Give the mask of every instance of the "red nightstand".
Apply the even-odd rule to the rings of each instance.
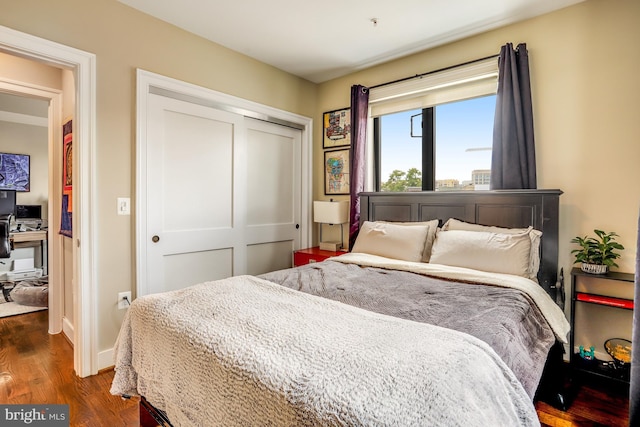
[[[294,267],[305,265],[310,263],[319,262],[331,257],[341,255],[345,253],[344,251],[332,251],[320,250],[319,247],[314,247],[310,248],[302,249],[294,251],[293,257],[294,257]]]

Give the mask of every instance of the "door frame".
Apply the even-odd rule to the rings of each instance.
[[[311,212],[312,190],[312,152],[313,120],[310,118],[226,94],[137,68],[136,127],[136,271],[137,294],[143,295],[148,293],[146,255],[148,243],[146,225],[146,140],[148,95],[154,94],[207,106],[253,118],[295,128],[301,130],[301,225],[302,229],[300,243],[301,247],[307,247],[312,240],[312,219]]]
[[[98,373],[97,294],[95,232],[97,205],[96,198],[90,196],[95,193],[96,104],[96,55],[14,30],[0,25],[0,51],[56,67],[73,71],[75,86],[75,109],[73,119],[74,150],[73,163],[74,176],[73,219],[73,272],[72,285],[74,292],[73,300],[74,324],[73,332],[74,352],[74,369],[77,376],[84,377]]]

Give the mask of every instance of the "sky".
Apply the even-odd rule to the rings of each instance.
[[[491,159],[491,150],[465,151],[469,149],[492,147],[493,123],[495,109],[495,95],[436,106],[436,180],[455,178],[461,182],[471,180],[471,171],[475,169],[490,169]],[[411,167],[421,168],[421,138],[411,138],[410,133],[410,116],[421,113],[419,109],[385,116],[382,119],[382,159],[381,166],[382,172],[381,181],[385,182],[393,170],[398,169],[406,172]],[[414,132],[420,132],[420,117],[415,117]]]

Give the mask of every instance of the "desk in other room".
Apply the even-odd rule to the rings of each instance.
[[[31,247],[41,246],[41,255],[43,275],[48,275],[47,250],[47,230],[34,230],[36,231],[12,232],[10,234],[10,239],[14,248]]]

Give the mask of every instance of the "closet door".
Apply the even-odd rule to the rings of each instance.
[[[141,203],[143,208],[138,225],[143,230],[139,234],[145,241],[140,268],[144,269],[138,284],[138,296],[183,288],[194,284],[242,274],[257,274],[291,266],[291,252],[298,247],[300,236],[300,156],[301,132],[284,126],[251,119],[213,107],[150,93],[147,100],[146,124],[141,153],[142,161]]]
[[[300,152],[301,142],[301,131],[272,123],[246,118],[245,124],[247,147],[245,166],[247,183],[246,190],[246,217],[245,236],[248,274],[259,274],[284,268],[291,267],[293,249],[299,248],[300,233],[301,156]]]
[[[242,230],[237,227],[237,215],[234,203],[234,166],[237,142],[240,138],[243,117],[204,106],[157,95],[149,95],[147,117],[146,164],[146,195],[147,201],[146,228],[147,250],[146,269],[149,293],[178,289],[204,281],[228,277],[236,272],[238,242],[242,242]]]

